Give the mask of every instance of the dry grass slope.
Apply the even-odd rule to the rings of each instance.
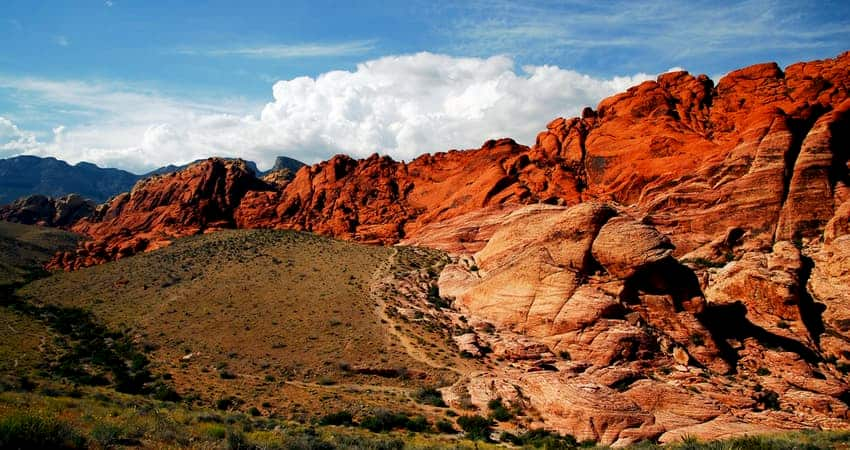
[[[83,308],[111,329],[122,331],[148,350],[154,371],[169,374],[181,396],[199,399],[203,404],[245,410],[255,406],[265,415],[275,415],[302,420],[342,409],[360,417],[377,407],[414,411],[418,408],[409,398],[420,387],[451,383],[452,371],[432,367],[410,356],[389,331],[390,324],[382,322],[369,292],[375,271],[390,258],[394,249],[342,242],[305,233],[263,230],[234,230],[182,239],[165,249],[70,273],[61,273],[34,282],[17,292],[26,303]]]
[[[24,282],[31,278],[32,274],[41,270],[41,266],[45,263],[58,251],[72,250],[80,239],[79,235],[52,228],[40,227],[0,221],[0,286]]]

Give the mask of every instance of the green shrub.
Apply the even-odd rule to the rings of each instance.
[[[470,416],[462,416],[457,419],[457,424],[465,431],[467,439],[489,441],[492,430],[493,423],[490,419],[477,415],[472,415]]]
[[[765,367],[759,367],[756,372],[758,376],[766,376],[771,374],[771,371]]]
[[[447,406],[442,397],[441,392],[434,388],[421,388],[414,393],[414,398],[418,403],[440,407],[445,407]]]
[[[202,428],[204,435],[211,439],[216,440],[220,440],[225,438],[227,434],[227,430],[224,426],[215,424],[208,424]]]
[[[331,413],[322,417],[319,421],[319,425],[343,425],[348,426],[353,425],[353,418],[352,414],[347,411],[338,411],[340,412]]]
[[[563,350],[559,352],[559,357],[560,355],[561,359],[568,361],[571,360],[571,355],[568,351],[564,350]]]
[[[71,425],[58,419],[25,412],[16,412],[0,419],[0,448],[21,449],[81,449],[86,448],[86,439],[73,429]]]
[[[397,429],[406,429],[410,431],[417,432],[425,431],[429,428],[429,424],[427,420],[424,416],[417,416],[410,418],[407,414],[401,413],[395,413],[382,409],[378,409],[374,414],[363,419],[360,425],[365,428],[373,432],[385,432]]]
[[[447,420],[440,420],[436,422],[435,426],[438,432],[443,433],[449,434],[453,434],[458,433],[451,422]]]
[[[563,435],[543,429],[534,429],[517,436],[518,442],[514,445],[531,446],[529,447],[550,449],[554,450],[559,449],[575,449],[578,445],[576,439],[570,435]]]
[[[425,417],[421,415],[418,415],[408,419],[402,426],[409,431],[416,432],[422,432],[430,430],[430,424]]]
[[[239,401],[232,397],[224,397],[217,400],[216,403],[216,408],[220,410],[227,410],[233,407],[238,405]]]
[[[501,398],[497,398],[489,401],[488,404],[488,408],[490,411],[490,418],[500,422],[505,422],[511,420],[514,416],[503,404]]]
[[[251,416],[256,417],[260,416],[261,414],[260,410],[257,408],[252,406],[248,411],[248,412]]]
[[[253,450],[253,446],[247,441],[244,435],[240,432],[236,430],[228,430],[226,437],[228,450]]]
[[[161,401],[177,402],[181,400],[181,396],[170,386],[163,382],[159,381],[152,385],[151,390],[151,396],[155,399]]]
[[[99,444],[101,447],[108,448],[120,443],[125,434],[125,429],[122,427],[117,425],[105,423],[97,423],[92,429],[90,433],[91,439]]]

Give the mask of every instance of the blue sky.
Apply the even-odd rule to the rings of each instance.
[[[55,155],[74,162],[84,160],[140,171],[167,163],[182,162],[213,153],[249,157],[267,166],[278,152],[313,162],[341,151],[362,157],[376,151],[400,158],[452,148],[475,147],[489,137],[511,135],[526,143],[554,116],[575,114],[585,104],[595,105],[601,98],[676,66],[715,77],[735,68],[763,61],[791,62],[831,57],[850,49],[850,2],[751,1],[747,2],[543,2],[471,1],[327,2],[217,1],[207,2],[122,0],[34,1],[3,0],[0,13],[0,157],[23,153]]]

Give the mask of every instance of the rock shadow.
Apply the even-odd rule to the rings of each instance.
[[[621,301],[628,304],[640,303],[639,294],[662,295],[668,295],[673,299],[676,312],[692,309],[687,307],[692,299],[704,297],[696,274],[689,268],[670,257],[642,267],[626,280],[620,296]]]
[[[708,305],[697,317],[700,321],[711,333],[721,352],[722,356],[731,365],[736,366],[739,359],[738,352],[728,344],[728,340],[733,339],[740,341],[752,337],[769,348],[776,348],[796,353],[809,363],[816,363],[821,360],[819,355],[799,341],[772,333],[752,323],[746,318],[747,308],[741,301],[728,304],[716,305]]]
[[[802,256],[802,267],[799,274],[800,283],[799,292],[799,308],[802,320],[807,329],[812,340],[815,344],[817,348],[820,348],[820,336],[825,332],[825,328],[822,315],[826,308],[825,304],[816,302],[807,289],[807,284],[814,266],[813,260],[806,256]]]
[[[722,358],[734,369],[740,358],[738,351],[729,344],[729,340],[742,341],[747,338],[753,338],[769,348],[779,348],[796,353],[810,363],[817,363],[821,358],[819,354],[801,342],[772,333],[748,320],[746,305],[740,301],[730,304],[706,304],[696,272],[671,257],[643,267],[626,280],[619,299],[626,304],[638,304],[642,294],[671,296],[676,312],[685,311],[691,312],[709,332]],[[806,292],[804,284],[800,307],[804,323],[813,337],[818,336],[823,332],[824,327],[821,316],[823,305],[815,302]],[[808,260],[801,278],[805,282],[812,267]]]

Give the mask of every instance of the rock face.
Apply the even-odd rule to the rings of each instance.
[[[473,375],[466,385],[456,383],[449,399],[479,396],[481,405],[491,399],[478,388],[484,382],[512,385],[543,418],[545,426],[585,439],[620,445],[649,438],[671,443],[688,434],[709,439],[749,432],[815,427],[846,427],[850,418],[848,360],[848,287],[850,236],[840,236],[816,256],[824,260],[812,269],[810,259],[789,241],[777,241],[768,252],[741,250],[722,268],[682,264],[674,258],[670,240],[652,226],[639,222],[627,209],[611,204],[589,202],[570,207],[532,205],[505,214],[482,250],[461,256],[440,275],[439,289],[471,323],[481,321],[495,325],[497,332],[463,335],[464,341],[488,348],[511,365],[496,365],[485,375]],[[522,358],[505,351],[505,336],[521,335]],[[553,354],[568,355],[569,363],[546,358]]]
[[[40,195],[34,195],[20,199],[8,205],[0,206],[0,220],[26,224],[34,224],[55,227],[66,227],[92,215],[96,206],[92,201],[87,200],[76,194],[70,194],[59,198],[53,198]]]
[[[244,161],[212,158],[192,165],[181,171],[152,177],[138,182],[130,192],[117,196],[107,203],[99,206],[92,216],[75,222],[71,230],[98,238],[87,242],[74,252],[66,252],[55,257],[49,267],[77,268],[116,259],[142,251],[159,248],[175,238],[234,226],[233,213],[247,191],[267,188],[265,184],[256,178]]]

